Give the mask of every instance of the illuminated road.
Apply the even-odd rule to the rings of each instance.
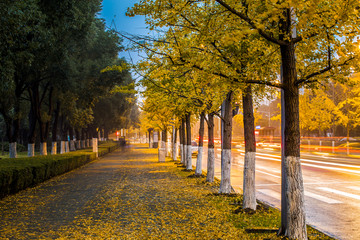
[[[305,193],[305,202],[307,223],[332,236],[339,239],[360,239],[360,174],[360,159],[344,157],[334,157],[323,155],[316,155],[308,153],[301,154]],[[271,149],[259,149],[258,147],[256,161],[256,183],[257,199],[267,203],[277,208],[280,208],[281,185],[281,160],[279,150]],[[242,191],[244,149],[232,149],[232,185],[236,191]],[[216,149],[216,159],[215,176],[220,178],[220,159],[221,153],[220,149]],[[204,148],[203,170],[206,170],[207,148]],[[195,158],[193,162],[195,165]]]

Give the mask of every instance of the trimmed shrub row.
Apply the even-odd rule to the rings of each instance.
[[[55,176],[65,173],[81,166],[95,159],[95,153],[92,152],[92,149],[84,149],[64,154],[58,155],[39,156],[23,158],[11,159],[10,158],[0,159],[0,198],[10,194],[15,193],[28,187],[34,186],[39,183],[43,182]],[[99,143],[99,157],[115,150],[120,145],[116,142],[109,141]]]

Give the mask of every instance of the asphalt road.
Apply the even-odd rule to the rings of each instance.
[[[305,203],[307,223],[324,232],[338,239],[360,239],[360,158],[353,158],[338,156],[334,157],[326,154],[318,155],[305,152],[301,154],[303,175],[305,192]],[[280,209],[281,183],[281,159],[279,149],[269,147],[267,148],[258,148],[256,158],[256,193],[258,199]],[[236,148],[232,150],[232,186],[237,191],[242,191],[244,151],[243,148]],[[216,162],[215,167],[215,176],[220,178],[220,163],[221,151],[218,147],[215,151]],[[206,170],[207,148],[204,147],[203,170]],[[193,159],[193,165],[197,161]]]

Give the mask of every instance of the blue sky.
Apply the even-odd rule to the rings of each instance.
[[[145,20],[144,16],[128,17],[125,14],[128,8],[133,6],[137,1],[135,0],[103,0],[103,7],[99,17],[106,19],[106,26],[114,28],[114,23],[112,26],[112,20],[114,20],[116,27],[117,31],[121,32],[125,32],[133,34],[140,34],[144,35],[148,32],[146,28]],[[123,52],[119,53],[120,57],[124,57],[130,62],[129,52]],[[139,58],[137,53],[133,52],[131,54],[132,59],[136,62]],[[126,41],[124,41],[124,45],[127,45]]]

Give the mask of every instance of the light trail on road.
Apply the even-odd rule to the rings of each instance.
[[[307,223],[328,234],[338,239],[360,239],[360,232],[358,228],[360,221],[358,217],[360,214],[360,159],[348,157],[337,157],[319,155],[307,153],[302,153],[301,161],[304,183],[305,204]],[[281,157],[278,149],[264,149],[258,148],[256,155],[256,183],[257,199],[279,209],[281,204]],[[242,193],[244,151],[245,150],[236,148],[232,152],[232,175],[231,179],[233,188]],[[220,178],[221,157],[221,150],[216,148],[215,176]],[[203,170],[206,169],[207,149],[204,148]]]

